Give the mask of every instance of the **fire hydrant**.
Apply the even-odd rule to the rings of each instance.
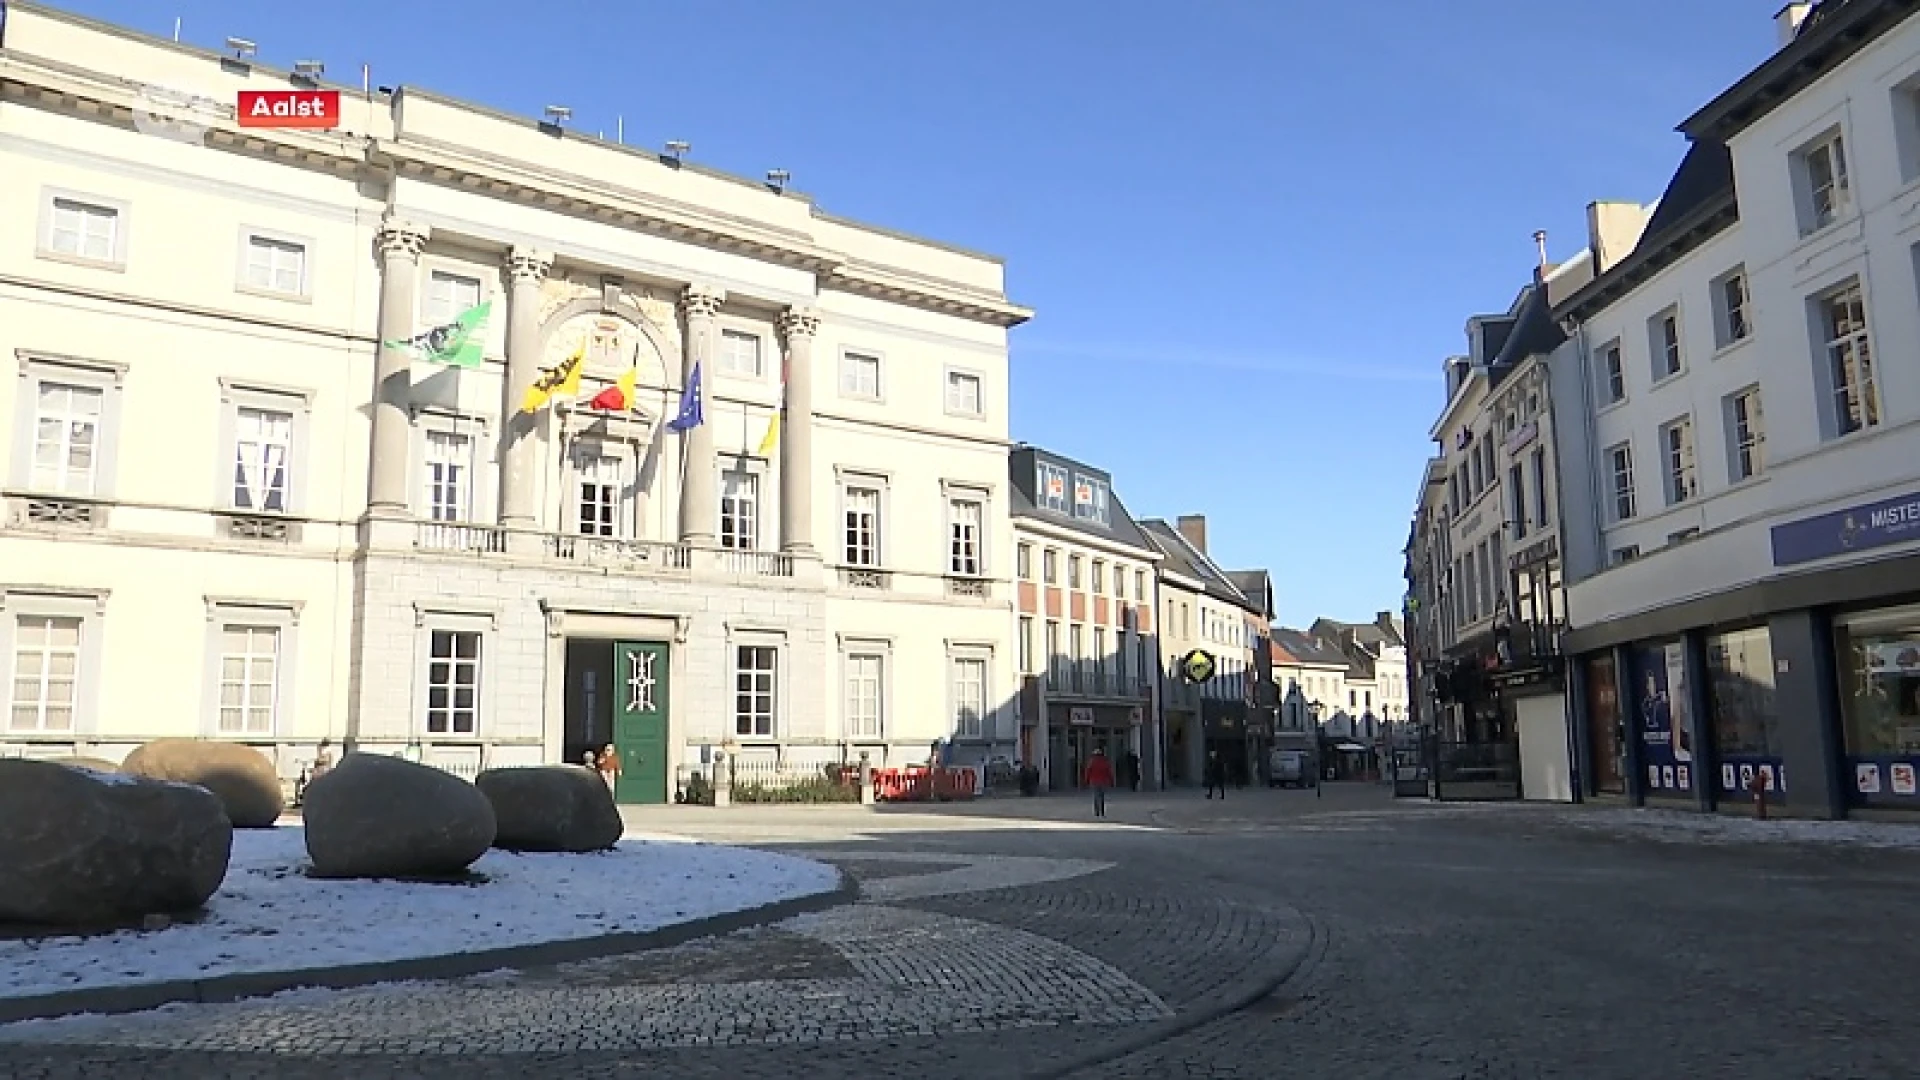
[[[1767,819],[1766,792],[1769,788],[1768,775],[1764,772],[1756,770],[1748,781],[1746,786],[1753,796],[1756,818],[1762,820]]]

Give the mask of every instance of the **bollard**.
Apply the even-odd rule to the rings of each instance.
[[[1767,820],[1766,792],[1768,784],[1766,774],[1757,769],[1746,785],[1753,796],[1756,820]]]
[[[716,750],[713,755],[712,772],[712,781],[713,807],[718,808],[726,808],[730,806],[731,771],[728,763],[726,750]]]
[[[868,752],[862,751],[859,758],[859,769],[858,778],[860,803],[864,806],[873,806],[876,801],[874,782],[874,774],[870,761]]]

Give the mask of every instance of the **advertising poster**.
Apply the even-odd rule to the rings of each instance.
[[[1683,645],[1677,642],[1662,645],[1642,646],[1635,650],[1634,714],[1651,795],[1686,796],[1692,789],[1692,741]]]

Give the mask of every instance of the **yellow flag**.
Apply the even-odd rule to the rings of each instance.
[[[780,427],[780,413],[776,411],[771,417],[765,434],[756,452],[756,456],[763,458],[770,458],[777,444]]]
[[[521,408],[521,412],[535,412],[555,396],[573,397],[578,395],[584,365],[585,347],[584,342],[574,354],[553,370],[542,374],[526,392]]]

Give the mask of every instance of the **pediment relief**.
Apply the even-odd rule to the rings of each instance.
[[[646,331],[638,320],[644,317],[635,312],[633,318],[604,314],[579,314],[568,317],[549,329],[540,365],[543,369],[554,370],[578,352],[584,352],[583,396],[590,396],[585,387],[592,384],[597,389],[613,383],[630,370],[635,370],[636,387],[641,390],[670,388],[669,367],[653,336]]]

